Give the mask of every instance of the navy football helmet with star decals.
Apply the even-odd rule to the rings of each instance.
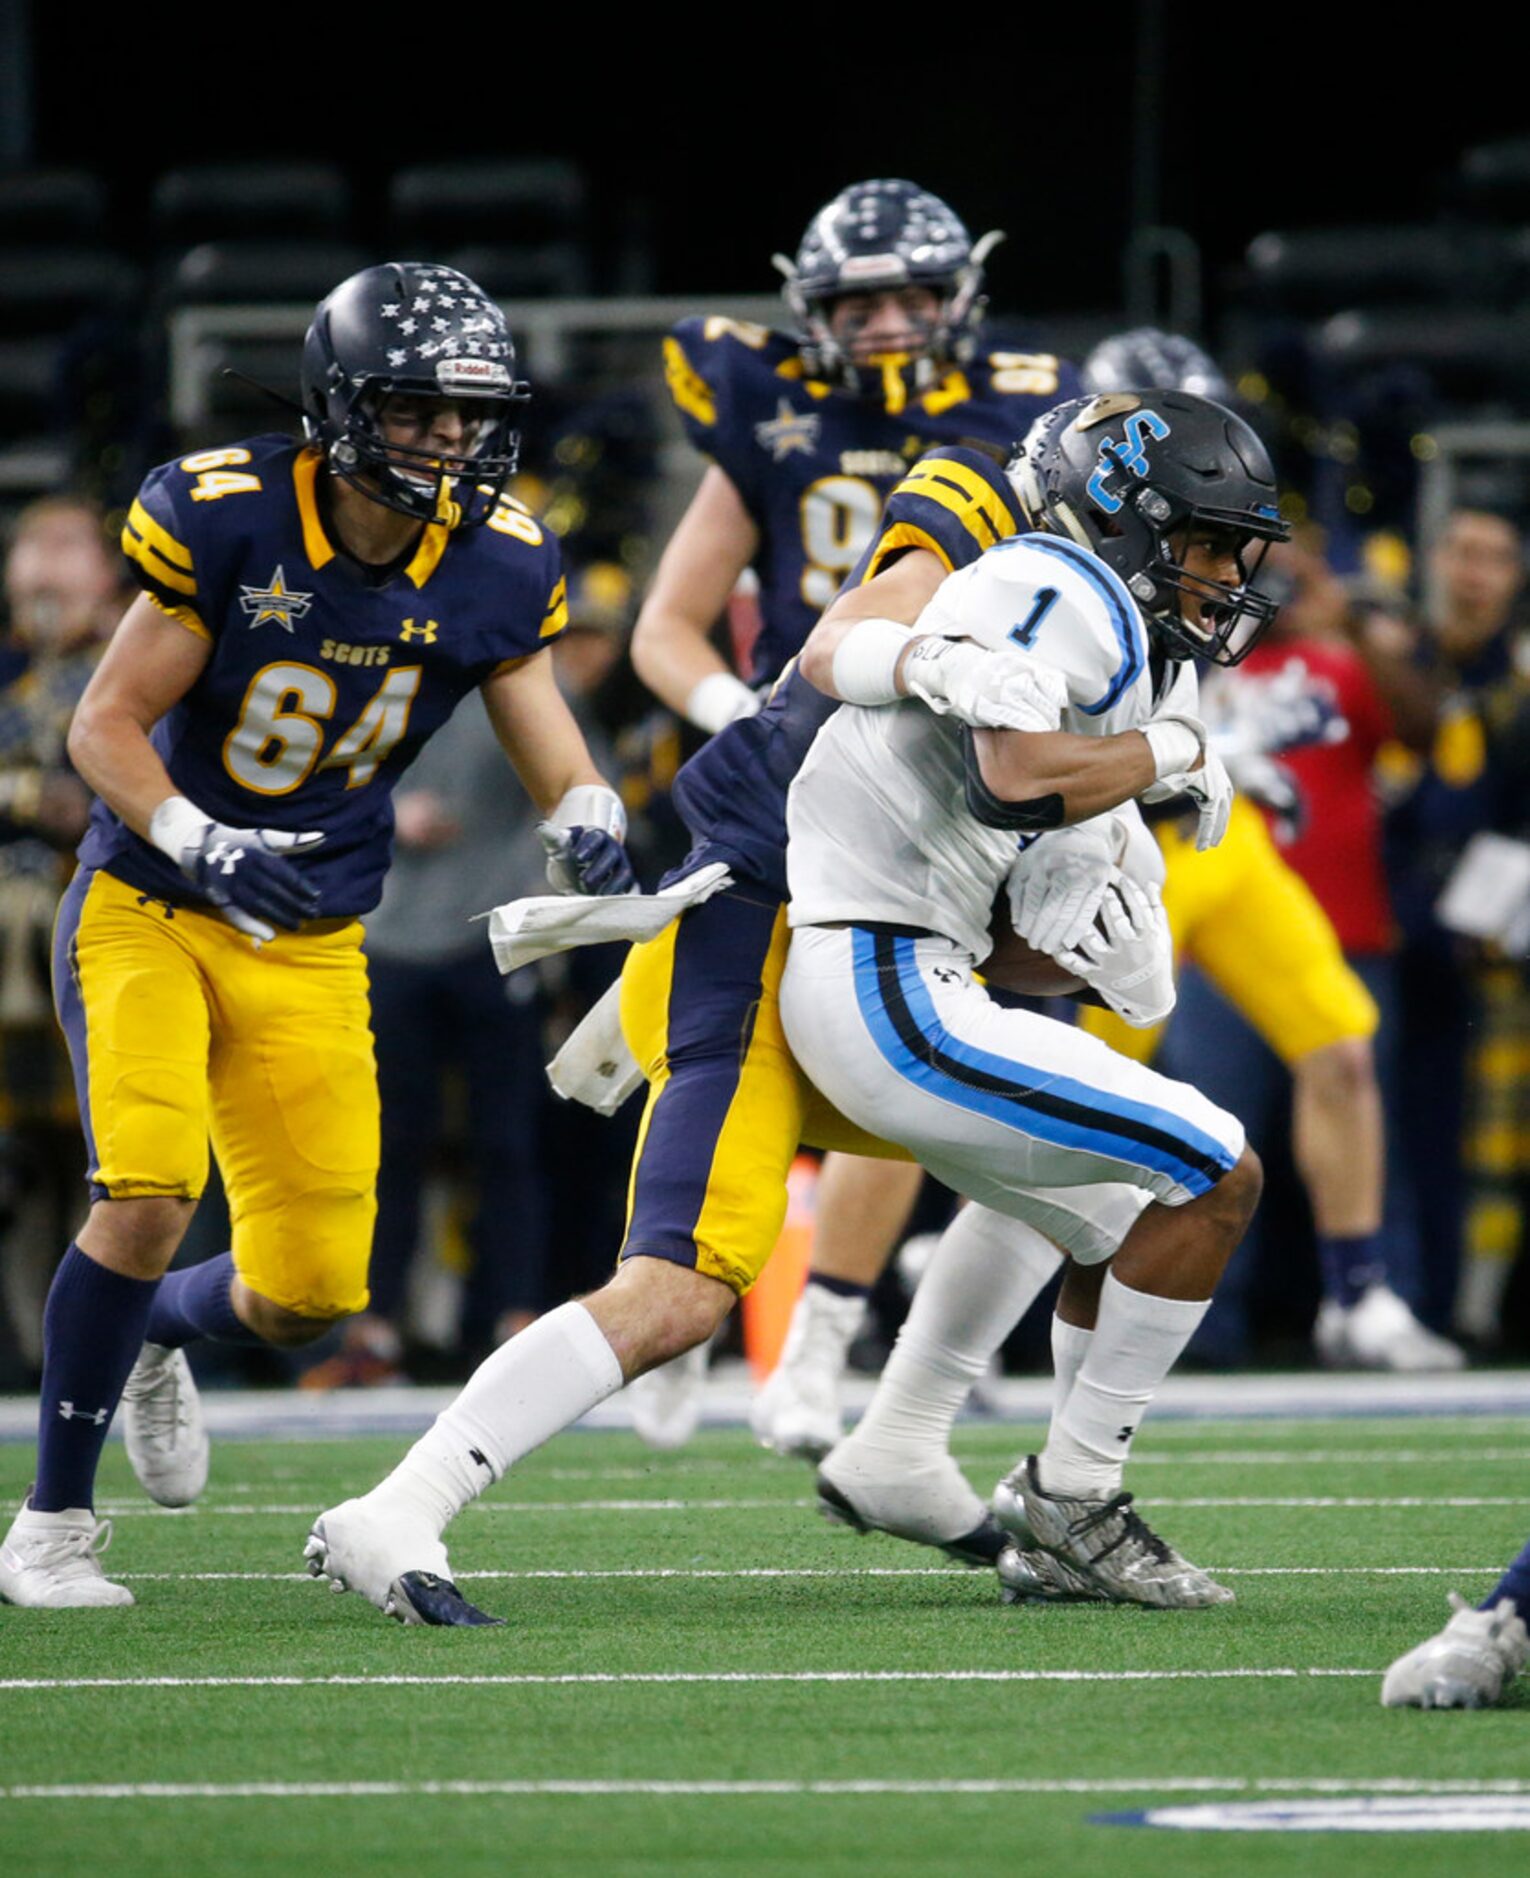
[[[801,329],[808,375],[859,390],[856,362],[832,332],[829,315],[834,301],[842,296],[916,286],[928,287],[940,296],[940,313],[923,337],[916,362],[920,384],[932,382],[937,368],[970,357],[982,309],[983,260],[1004,236],[993,230],[974,244],[960,218],[941,198],[904,179],[872,179],[851,185],[817,211],[792,258],[778,253],[772,259],[785,278],[784,296]]]
[[[301,377],[305,430],[335,474],[391,509],[421,520],[473,526],[487,519],[516,465],[520,441],[515,414],[529,398],[529,386],[515,377],[515,350],[502,312],[474,282],[454,269],[428,263],[396,262],[369,267],[341,282],[319,306],[304,342]],[[411,448],[386,440],[378,419],[382,403],[391,395],[455,401],[463,417],[463,446],[456,455]]]
[[[1073,539],[1117,572],[1171,658],[1203,658],[1225,667],[1239,663],[1274,617],[1279,603],[1253,585],[1269,543],[1290,539],[1290,530],[1279,514],[1275,474],[1263,444],[1245,420],[1209,398],[1173,389],[1114,392],[1065,402],[1038,418],[1008,469],[1032,528]],[[1222,540],[1237,557],[1240,579],[1234,585],[1187,572],[1179,563],[1186,541],[1199,533]],[[1197,602],[1198,621],[1185,618],[1184,600]]]

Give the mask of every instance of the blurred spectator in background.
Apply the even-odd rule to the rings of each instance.
[[[1235,769],[1238,785],[1264,806],[1278,850],[1327,916],[1348,966],[1370,992],[1380,1017],[1375,1037],[1347,1036],[1282,1070],[1276,1055],[1229,1012],[1209,1010],[1204,987],[1189,986],[1175,1044],[1209,1065],[1257,1141],[1276,1135],[1296,1077],[1316,1085],[1296,1100],[1292,1142],[1316,1222],[1322,1301],[1314,1334],[1319,1354],[1330,1364],[1425,1369],[1458,1367],[1462,1352],[1417,1320],[1423,1285],[1420,1248],[1398,1172],[1399,1150],[1386,1118],[1395,1108],[1396,997],[1393,923],[1384,870],[1381,809],[1375,774],[1379,755],[1392,741],[1427,750],[1434,728],[1438,691],[1412,660],[1412,629],[1381,607],[1358,604],[1327,563],[1316,530],[1272,552],[1267,584],[1278,593],[1282,608],[1270,633],[1233,674],[1218,674],[1231,713],[1258,720],[1275,695],[1304,696],[1323,708],[1342,735],[1316,736],[1268,758],[1243,759]],[[1289,1295],[1291,1233],[1306,1234],[1306,1210],[1298,1196],[1275,1191],[1219,1295],[1219,1308],[1245,1333],[1253,1294]],[[1372,1177],[1343,1162],[1362,1145],[1378,1161]],[[1341,1134],[1330,1110],[1335,1101],[1353,1110],[1350,1132]],[[1280,1236],[1280,1260],[1260,1259],[1267,1242]],[[1220,687],[1207,685],[1208,705],[1214,708]]]
[[[1425,1256],[1423,1310],[1432,1323],[1448,1321],[1455,1303],[1467,1206],[1465,1168],[1469,1152],[1492,1183],[1513,1165],[1487,1145],[1501,1115],[1517,1106],[1518,1096],[1489,1037],[1483,1035],[1475,1052],[1477,1074],[1468,1076],[1477,1025],[1489,1014],[1496,1033],[1515,1022],[1510,1005],[1484,995],[1483,961],[1439,923],[1435,903],[1472,834],[1505,824],[1505,772],[1490,745],[1489,722],[1509,717],[1530,673],[1518,609],[1524,577],[1524,545],[1517,527],[1504,516],[1462,508],[1449,517],[1429,561],[1431,591],[1423,610],[1417,652],[1419,668],[1440,693],[1439,725],[1426,756],[1398,766],[1387,830],[1389,875],[1402,943],[1398,964],[1401,1141]],[[1513,1251],[1505,1214],[1489,1197],[1475,1225],[1484,1262],[1479,1276],[1490,1275],[1494,1255]],[[1496,1329],[1496,1295],[1466,1300],[1460,1327],[1488,1341]],[[1480,1125],[1468,1130],[1473,1109]]]
[[[42,1310],[53,1270],[80,1217],[81,1146],[68,1057],[54,1018],[49,977],[49,943],[57,902],[69,875],[72,850],[85,829],[91,794],[73,772],[64,750],[69,719],[126,602],[119,563],[101,511],[86,498],[58,494],[24,508],[15,524],[3,570],[12,660],[0,674],[0,1214],[0,1265],[6,1314],[25,1366],[40,1371]]]
[[[1177,949],[1202,975],[1187,974],[1172,1030],[1171,1050],[1176,1069],[1243,1117],[1263,1153],[1268,1139],[1249,1103],[1257,1090],[1280,1086],[1277,1063],[1289,1071],[1292,1149],[1316,1231],[1323,1296],[1313,1334],[1322,1360],[1337,1366],[1424,1369],[1459,1366],[1461,1351],[1427,1329],[1389,1283],[1383,1238],[1385,1157],[1383,1107],[1372,1045],[1381,1015],[1364,981],[1350,966],[1320,894],[1278,853],[1254,803],[1294,815],[1301,794],[1290,773],[1272,759],[1303,743],[1323,746],[1340,726],[1338,671],[1322,671],[1312,686],[1288,649],[1273,674],[1209,673],[1202,707],[1240,792],[1223,842],[1214,852],[1196,853],[1192,830],[1165,804],[1155,823],[1167,870],[1164,898]],[[1084,362],[1084,381],[1097,393],[1177,386],[1230,395],[1216,363],[1189,339],[1152,328],[1137,328],[1101,342]],[[1349,868],[1370,869],[1370,904],[1354,918],[1374,946],[1386,928],[1375,830],[1367,841],[1368,758],[1360,754],[1358,776],[1345,757],[1315,777],[1354,806],[1345,849],[1323,873],[1330,891]],[[1233,1261],[1191,1352],[1222,1365],[1244,1359],[1250,1332],[1249,1286],[1265,1209],[1250,1245]],[[1085,1012],[1084,1025],[1139,1059],[1156,1045],[1155,1033],[1132,1032],[1108,1014]],[[1354,654],[1338,654],[1339,668],[1352,687],[1364,674]],[[1358,704],[1372,735],[1377,714],[1369,692]],[[1280,1262],[1283,1293],[1291,1290],[1288,1245]],[[1285,566],[1288,588],[1303,572],[1300,559]],[[1305,577],[1317,590],[1319,568],[1308,562]]]

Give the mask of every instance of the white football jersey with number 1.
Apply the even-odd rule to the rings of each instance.
[[[822,730],[791,787],[788,803],[791,924],[891,923],[942,933],[982,960],[989,950],[988,931],[994,899],[1024,837],[985,825],[966,806],[961,725],[913,700],[875,710],[843,706]],[[1104,563],[1073,543],[1047,534],[1006,539],[942,583],[918,623],[918,627],[1032,659],[1066,681],[1068,704],[1048,728],[1102,737],[1141,727],[1160,709],[1196,711],[1196,679],[1190,664],[1167,667],[1166,695],[1154,696],[1147,627],[1123,582]]]

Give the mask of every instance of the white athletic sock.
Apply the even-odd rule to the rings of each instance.
[[[849,1439],[857,1445],[945,1451],[952,1426],[973,1384],[984,1375],[995,1352],[1061,1264],[1062,1254],[1032,1226],[971,1203],[957,1214],[933,1254],[868,1410]]]
[[[1093,1329],[1074,1325],[1054,1314],[1051,1327],[1051,1344],[1054,1372],[1052,1423],[1054,1427],[1089,1351],[1094,1335]]]
[[[405,1505],[429,1521],[437,1537],[460,1510],[501,1477],[510,1466],[622,1387],[623,1379],[619,1360],[592,1316],[581,1303],[569,1302],[535,1321],[486,1357],[457,1397],[373,1493],[380,1498]]]
[[[1040,1480],[1046,1492],[1109,1497],[1120,1489],[1123,1469],[1134,1437],[1149,1404],[1207,1311],[1210,1300],[1179,1301],[1139,1292],[1119,1283],[1111,1272],[1103,1282],[1095,1331],[1069,1395],[1055,1416],[1040,1462]]]

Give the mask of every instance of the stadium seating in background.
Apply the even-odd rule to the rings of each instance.
[[[98,430],[117,402],[117,375],[110,363],[130,346],[141,272],[131,261],[91,241],[88,224],[102,211],[102,193],[84,186],[90,179],[66,172],[37,172],[0,182],[0,430],[6,441],[0,452],[0,497],[24,499],[54,487],[71,469],[78,437]],[[50,207],[58,209],[58,221],[50,221]]]
[[[396,173],[388,187],[389,247],[400,253],[443,253],[492,293],[504,298],[585,295],[592,287],[586,186],[577,166],[557,158],[510,161],[445,162],[414,166]]]
[[[1450,191],[1453,204],[1462,213],[1483,221],[1503,223],[1524,223],[1530,220],[1530,137],[1517,137],[1476,146],[1462,154]]]
[[[1475,245],[1449,226],[1360,226],[1260,233],[1246,249],[1246,283],[1251,309],[1260,314],[1307,318],[1324,316],[1344,308],[1404,303],[1441,305],[1473,299],[1482,265]]]
[[[352,228],[351,188],[343,173],[326,163],[213,163],[176,169],[161,176],[154,186],[149,207],[149,221],[155,249],[162,254],[185,250],[203,242],[253,238],[282,239],[349,236]]]
[[[100,179],[87,171],[68,169],[39,169],[20,171],[0,176],[0,245],[65,245],[95,241],[103,236],[107,222],[107,195]]]

